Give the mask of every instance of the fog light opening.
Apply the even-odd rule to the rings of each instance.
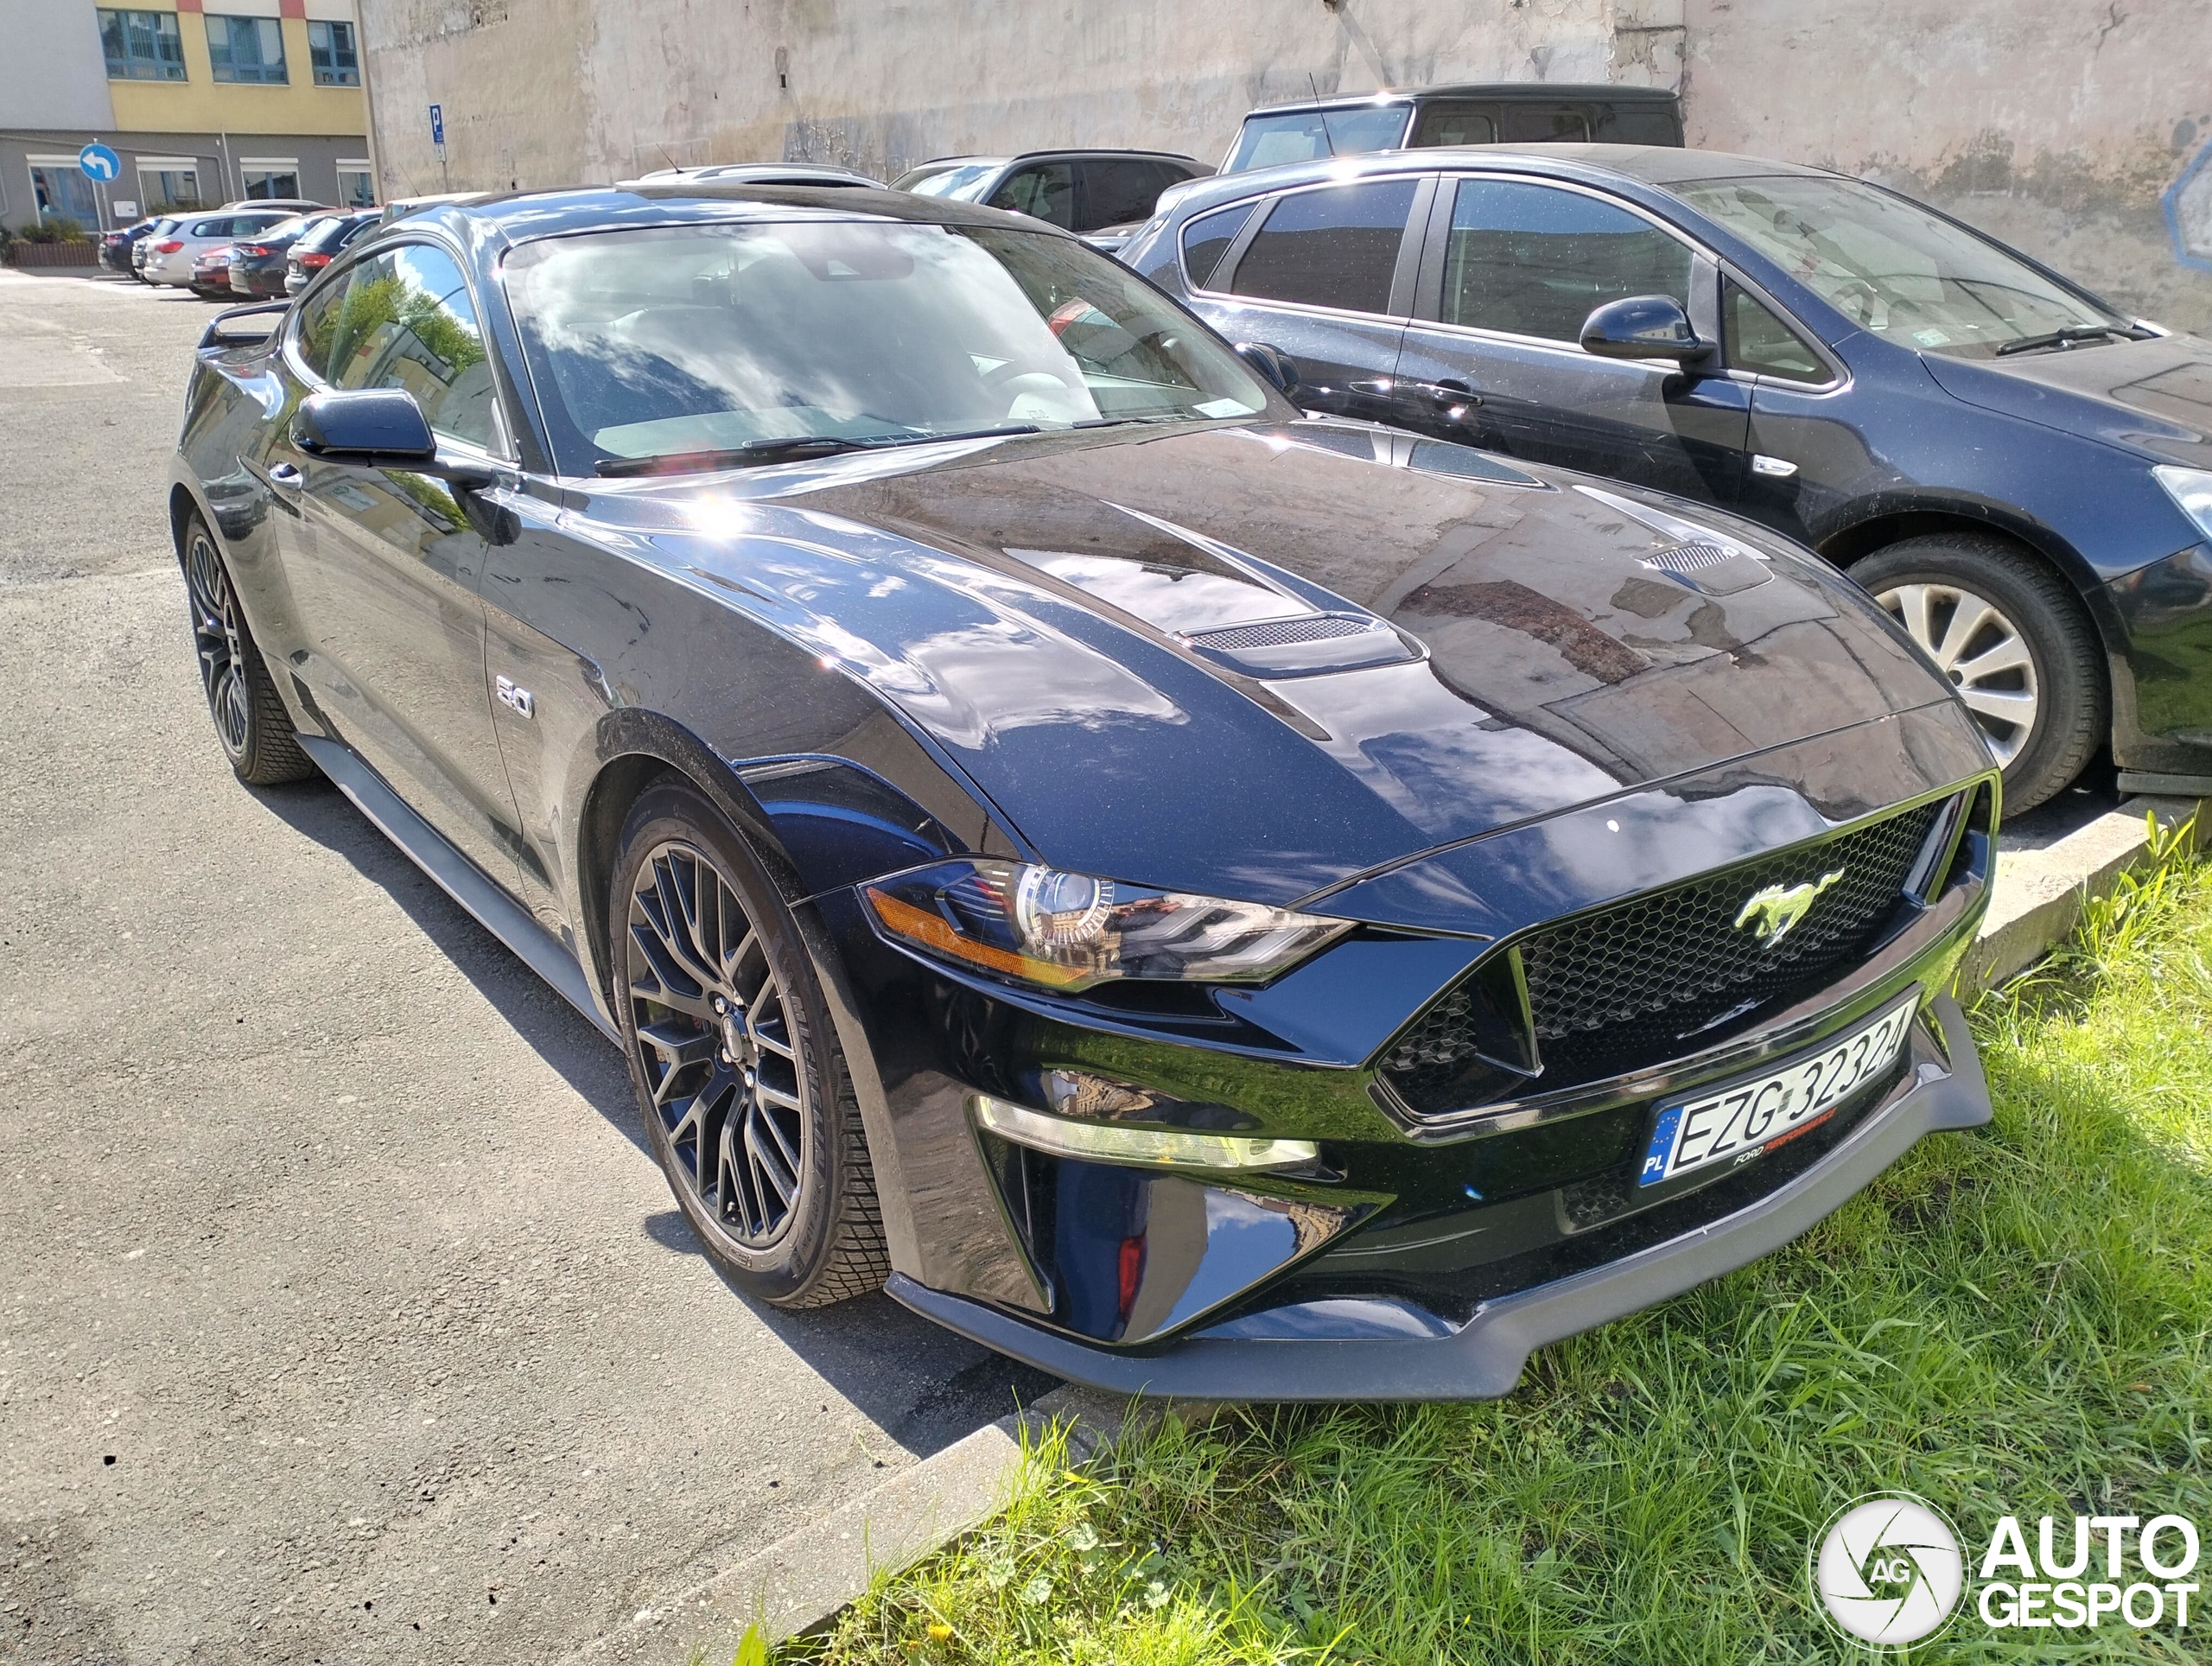
[[[1275,1170],[1308,1167],[1319,1161],[1319,1146],[1312,1141],[1134,1128],[1065,1118],[979,1093],[969,1096],[969,1110],[979,1126],[1012,1142],[1054,1155],[1109,1162],[1220,1170]]]

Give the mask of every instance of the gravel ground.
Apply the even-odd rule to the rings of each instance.
[[[161,500],[190,348],[212,309],[181,293],[0,272],[0,657],[10,692],[0,715],[0,1663],[550,1661],[737,1560],[1050,1385],[877,1297],[810,1315],[780,1315],[734,1294],[697,1254],[641,1141],[618,1054],[326,787],[249,792],[228,774],[201,705]]]

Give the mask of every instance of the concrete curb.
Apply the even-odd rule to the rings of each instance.
[[[2161,826],[2170,830],[2199,813],[2200,800],[2177,798],[2134,798],[2042,850],[2000,854],[1995,895],[1978,939],[1961,964],[1959,989],[1962,999],[2001,984],[2039,961],[2075,927],[2088,899],[2109,894],[2120,876],[2146,859],[2150,845],[2146,817],[2155,814]]]
[[[1058,1421],[1069,1423],[1071,1455],[1084,1462],[1120,1434],[1130,1408],[1119,1399],[1070,1385],[1050,1393],[1023,1414],[1007,1416],[899,1473],[807,1527],[661,1605],[639,1612],[630,1625],[565,1657],[576,1663],[675,1663],[697,1657],[714,1666],[734,1655],[748,1621],[760,1618],[772,1643],[818,1627],[864,1593],[874,1574],[907,1567],[989,1519],[1004,1504],[1020,1470],[1024,1428],[1034,1437]],[[2043,958],[2075,926],[2088,898],[2105,895],[2149,853],[2148,815],[2170,830],[2198,812],[2198,800],[2138,797],[2042,850],[2000,854],[1996,894],[1987,919],[1961,967],[1960,992],[1965,997],[2004,982]]]
[[[637,1613],[629,1624],[564,1656],[563,1665],[678,1663],[702,1656],[708,1666],[720,1666],[733,1657],[748,1623],[759,1618],[772,1644],[821,1625],[865,1593],[875,1573],[901,1569],[977,1527],[1003,1507],[1020,1469],[1024,1432],[1034,1441],[1056,1423],[1068,1426],[1071,1459],[1085,1463],[1119,1434],[1129,1408],[1119,1398],[1068,1384],[900,1472],[784,1540],[754,1553],[701,1584]]]

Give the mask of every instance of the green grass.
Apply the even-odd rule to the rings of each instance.
[[[1805,1573],[1809,1537],[1839,1504],[1864,1491],[1904,1487],[1943,1506],[1978,1556],[1997,1514],[2179,1513],[2212,1525],[2212,868],[2172,860],[2102,906],[2041,978],[1982,1002],[1975,1018],[1999,1110],[1993,1129],[1926,1139],[1878,1184],[1783,1252],[1655,1310],[1538,1353],[1510,1400],[1454,1407],[1251,1410],[1193,1428],[1161,1421],[1079,1473],[1047,1442],[1005,1515],[962,1544],[879,1585],[827,1635],[788,1646],[780,1657],[830,1663],[1433,1661],[1697,1663],[1836,1660],[1848,1652],[1815,1615]],[[2212,1612],[2191,1631],[1988,1632],[1966,1615],[1918,1659],[2166,1660],[2212,1658]]]

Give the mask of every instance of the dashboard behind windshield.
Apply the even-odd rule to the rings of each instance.
[[[576,475],[653,458],[701,467],[700,455],[806,438],[881,445],[1015,427],[1047,429],[1119,422],[1248,417],[1268,408],[1268,391],[1225,345],[1127,270],[1071,240],[1048,233],[878,222],[812,221],[769,225],[669,227],[550,239],[523,246],[505,263],[505,283],[562,472]]]
[[[2120,325],[2122,320],[2056,283],[2000,246],[1902,197],[1853,180],[1772,176],[1690,182],[1670,188],[1686,201],[1768,257],[1855,324],[1912,349],[1960,357],[1993,357],[2007,344],[2065,330]]]

